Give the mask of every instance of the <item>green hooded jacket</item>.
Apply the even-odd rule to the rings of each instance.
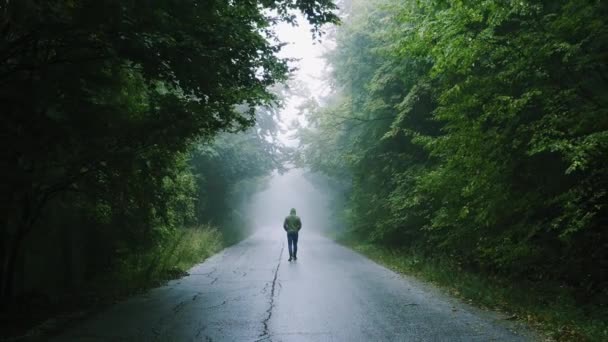
[[[295,233],[299,231],[301,229],[302,225],[300,218],[296,215],[296,210],[292,208],[290,212],[290,215],[286,217],[284,221],[283,228],[289,233]]]

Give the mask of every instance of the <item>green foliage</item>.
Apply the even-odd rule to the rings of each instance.
[[[607,135],[608,129],[606,49],[608,40],[607,4],[597,1],[461,1],[453,2],[380,0],[371,2],[354,1],[347,20],[337,33],[337,49],[327,57],[332,67],[335,90],[325,106],[310,106],[312,127],[302,131],[303,150],[299,162],[328,175],[351,180],[346,215],[352,236],[388,246],[407,247],[429,255],[450,258],[473,268],[518,280],[553,281],[581,292],[579,304],[605,299],[608,232],[605,228],[608,217],[608,169],[604,160],[608,152]]]
[[[225,133],[217,135],[211,143],[200,142],[196,144],[190,154],[190,164],[196,178],[197,188],[196,218],[201,222],[206,222],[220,226],[228,242],[235,242],[245,235],[251,227],[247,219],[238,211],[254,192],[260,189],[255,185],[263,181],[265,176],[276,169],[281,169],[285,153],[284,149],[277,141],[278,128],[275,119],[278,114],[277,107],[262,107],[257,109],[256,116],[256,126],[239,134],[231,134]]]
[[[184,274],[189,268],[219,251],[223,246],[221,234],[213,228],[200,226],[195,228],[181,229],[168,236],[163,243],[139,253],[129,255],[114,266],[108,273],[102,274],[94,278],[87,284],[88,290],[108,296],[119,296],[148,287]]]
[[[303,12],[317,36],[322,34],[322,24],[338,22],[332,1],[155,1],[153,6],[147,1],[49,1],[29,0],[3,2],[0,6],[0,105],[3,111],[0,144],[5,147],[0,159],[2,174],[0,206],[0,300],[10,299],[15,293],[26,290],[14,276],[28,273],[23,263],[37,253],[30,248],[48,236],[65,236],[63,253],[68,261],[73,249],[81,249],[75,242],[94,246],[81,252],[88,273],[104,270],[129,257],[170,243],[180,228],[213,219],[200,216],[198,196],[214,184],[199,182],[204,177],[217,177],[211,170],[191,170],[189,153],[194,143],[212,141],[219,133],[240,132],[252,127],[260,108],[271,105],[277,100],[270,87],[288,77],[288,61],[277,56],[282,44],[275,35],[274,25],[279,22],[294,22],[294,10]],[[267,169],[267,164],[249,172],[240,166],[239,144],[224,149],[221,142],[206,147],[222,154],[213,161],[217,169],[228,170],[232,180],[243,179]],[[244,154],[268,153],[255,151],[257,144]],[[221,197],[231,191],[214,193]],[[225,136],[226,146],[232,138]]]

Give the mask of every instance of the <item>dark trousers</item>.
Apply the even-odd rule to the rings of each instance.
[[[299,232],[294,232],[292,233],[288,232],[287,234],[288,244],[288,248],[290,257],[293,256],[295,257],[297,253],[298,233]]]

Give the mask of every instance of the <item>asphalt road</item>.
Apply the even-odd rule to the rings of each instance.
[[[280,232],[263,231],[192,268],[188,276],[113,306],[57,337],[54,341],[524,341],[533,339],[530,333],[506,320],[500,314],[478,310],[442,294],[436,289],[410,278],[399,275],[325,238],[302,231],[297,262],[289,262],[286,241]]]

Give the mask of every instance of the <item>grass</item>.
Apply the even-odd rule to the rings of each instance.
[[[186,271],[194,265],[203,261],[220,250],[225,246],[222,234],[214,228],[203,226],[175,231],[165,238],[163,242],[139,254],[132,254],[121,261],[112,271],[101,274],[92,280],[78,292],[63,296],[52,301],[41,299],[39,303],[32,302],[6,311],[12,313],[0,326],[0,340],[14,341],[27,340],[44,340],[71,325],[75,321],[129,296],[163,284],[168,280],[178,278],[187,274]]]
[[[223,248],[224,244],[222,234],[213,228],[205,226],[183,229],[170,236],[167,240],[142,254],[134,254],[125,259],[110,273],[91,283],[91,291],[113,297],[118,297],[157,286],[168,280],[178,278],[187,274],[186,271],[194,265],[203,261]]]
[[[576,303],[574,290],[548,283],[516,282],[512,280],[498,278],[463,269],[457,264],[448,260],[425,258],[415,252],[402,250],[393,250],[374,245],[358,243],[340,238],[340,242],[397,272],[413,276],[438,286],[450,294],[477,306],[506,313],[510,317],[524,322],[542,334],[549,341],[608,341],[608,312],[605,302],[600,301],[590,305],[582,306]]]

